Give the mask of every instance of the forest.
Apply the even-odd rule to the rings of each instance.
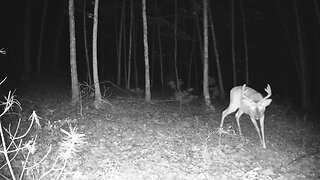
[[[23,0],[18,5],[13,1],[2,2],[0,8],[1,21],[0,36],[0,95],[0,114],[1,155],[0,176],[6,179],[209,179],[301,179],[320,178],[319,164],[320,112],[320,3],[316,0],[301,1],[293,0],[230,0],[226,1],[194,0],[139,0]],[[30,158],[30,143],[35,146],[35,141],[46,144],[36,145],[43,148]],[[81,167],[79,178],[73,167]],[[99,167],[100,159],[105,167]],[[73,164],[70,159],[78,159]]]

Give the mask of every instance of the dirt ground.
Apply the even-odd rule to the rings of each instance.
[[[154,95],[151,103],[146,103],[143,98],[134,93],[121,91],[115,88],[104,88],[105,102],[101,108],[97,110],[93,105],[93,97],[91,93],[83,91],[81,105],[74,106],[70,104],[70,88],[60,83],[37,83],[17,91],[17,99],[21,102],[22,110],[17,113],[22,120],[21,131],[25,130],[28,123],[27,119],[34,110],[40,118],[41,129],[32,128],[25,140],[37,137],[36,152],[29,157],[29,162],[39,162],[46,154],[50,145],[52,145],[52,150],[45,160],[40,163],[37,167],[25,173],[25,179],[37,179],[42,174],[50,169],[55,158],[55,152],[63,135],[60,129],[68,130],[70,125],[78,128],[78,132],[85,135],[86,144],[75,156],[67,162],[60,179],[85,180],[198,180],[226,179],[231,180],[289,179],[291,180],[320,179],[320,125],[315,123],[309,118],[301,115],[275,99],[265,112],[266,116],[265,121],[266,149],[262,148],[258,135],[248,116],[243,114],[240,121],[244,137],[239,136],[234,114],[227,116],[222,133],[218,131],[222,111],[228,106],[228,101],[224,102],[213,100],[215,111],[206,108],[201,97],[194,98],[185,102],[179,103],[168,96]],[[26,156],[18,155],[13,162],[17,170]],[[44,179],[56,179],[59,174],[59,170],[50,172]],[[0,173],[6,174],[3,168]]]

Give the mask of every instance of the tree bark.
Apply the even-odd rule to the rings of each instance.
[[[88,53],[87,40],[86,22],[86,2],[88,1],[84,0],[83,1],[83,7],[84,5],[83,10],[83,33],[84,43],[85,55],[87,70],[87,76],[89,85],[92,85],[92,80],[91,69],[89,57]]]
[[[142,0],[142,7],[143,25],[143,35],[144,47],[145,65],[145,100],[148,102],[152,101],[151,100],[150,83],[149,63],[148,50],[148,39],[147,24],[146,7],[146,0]]]
[[[93,75],[95,90],[95,98],[94,105],[96,109],[99,109],[102,103],[102,99],[100,89],[99,79],[98,74],[97,55],[97,39],[98,21],[98,14],[99,0],[95,0],[94,11],[93,31],[92,51],[93,57]]]
[[[77,67],[76,58],[76,45],[75,28],[74,9],[74,2],[73,0],[69,0],[69,24],[70,42],[70,59],[71,77],[72,96],[72,103],[75,104],[79,102],[80,102],[80,93],[78,83]]]
[[[208,16],[207,9],[208,7],[207,0],[203,0],[203,21],[204,45],[204,53],[203,60],[204,58],[203,69],[203,91],[205,102],[206,105],[209,106],[211,105],[210,94],[209,92],[208,77],[209,70],[208,65],[209,67],[208,60],[208,19],[207,14]]]
[[[220,93],[220,99],[223,100],[225,99],[225,94],[223,82],[221,67],[220,62],[219,54],[218,50],[216,37],[215,32],[211,10],[210,5],[208,5],[209,10],[209,14],[210,24],[212,35],[213,41],[214,51],[216,62],[217,69],[218,73],[219,89]]]
[[[36,70],[36,75],[38,79],[41,75],[41,65],[42,49],[43,49],[42,46],[43,39],[44,27],[46,15],[48,3],[48,0],[44,0],[44,7],[42,15],[41,25],[40,32],[39,43],[38,54]]]
[[[235,35],[234,30],[234,0],[231,0],[231,40],[232,46],[231,44],[232,52],[232,59],[233,75],[233,86],[236,86],[237,82],[237,75],[236,68],[235,51],[235,40],[234,33]]]

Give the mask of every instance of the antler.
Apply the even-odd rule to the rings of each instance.
[[[266,93],[267,91],[267,96],[266,96],[261,100],[259,101],[263,101],[269,98],[271,95],[272,94],[270,85],[268,83],[267,86],[265,89]]]

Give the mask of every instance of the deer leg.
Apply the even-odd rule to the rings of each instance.
[[[263,115],[260,119],[260,124],[262,136],[262,141],[261,142],[263,146],[263,148],[267,149],[266,148],[265,140],[264,127],[264,117]]]
[[[222,112],[222,116],[220,126],[221,129],[223,126],[225,117],[230,114],[234,112],[235,110],[236,112],[236,109],[229,106],[229,107]]]
[[[237,123],[238,129],[240,136],[242,136],[242,134],[240,124],[240,118],[243,113],[243,111],[239,109],[235,115]]]
[[[261,143],[262,141],[262,139],[261,134],[259,128],[255,119],[250,117],[252,122],[256,129],[256,130],[258,133],[260,140]],[[262,144],[263,144],[263,143],[262,142]]]

